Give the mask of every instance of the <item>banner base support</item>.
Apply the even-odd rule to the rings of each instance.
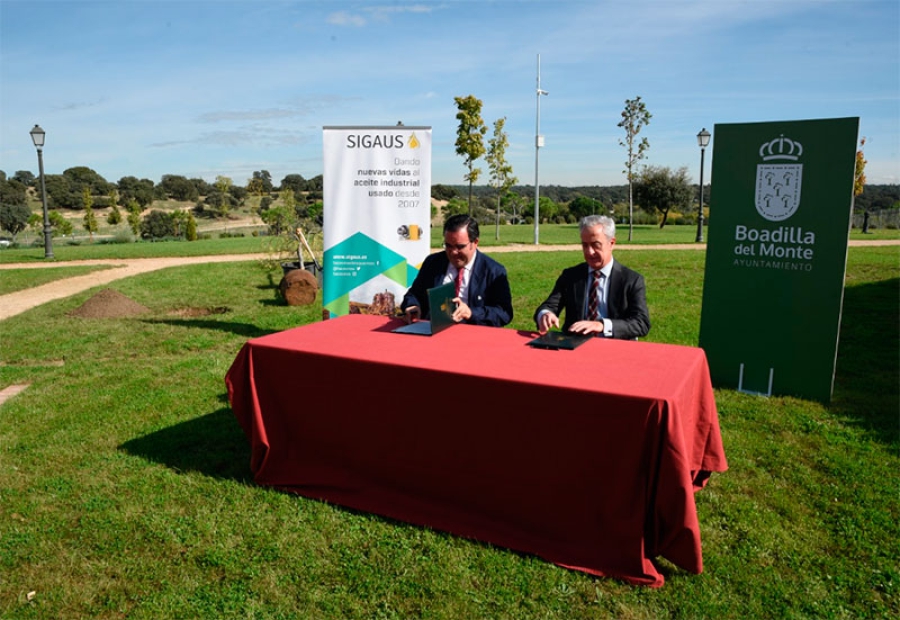
[[[743,385],[744,363],[741,362],[739,372],[738,391],[746,394],[771,397],[773,384],[774,372],[774,368],[770,368],[769,373],[768,392],[752,391],[743,389]]]

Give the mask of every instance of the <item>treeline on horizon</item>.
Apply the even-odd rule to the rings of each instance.
[[[49,208],[84,209],[85,187],[93,198],[93,206],[100,208],[114,204],[125,205],[132,200],[142,207],[147,207],[157,200],[171,200],[189,202],[224,194],[233,200],[242,201],[250,195],[267,196],[289,189],[299,198],[314,202],[322,199],[323,178],[321,174],[306,180],[301,174],[288,174],[276,186],[268,171],[255,171],[245,186],[236,185],[228,177],[218,177],[215,183],[173,174],[164,174],[158,184],[149,179],[130,176],[123,177],[116,183],[110,182],[88,167],[80,166],[67,169],[60,175],[50,174],[44,176]],[[540,197],[561,204],[568,203],[580,197],[588,198],[609,206],[628,202],[628,185],[595,186],[565,186],[549,184],[540,186]],[[29,171],[18,171],[9,178],[4,171],[0,171],[0,205],[27,204],[27,190],[31,187],[39,197],[39,178]],[[865,184],[863,193],[855,197],[854,208],[859,211],[900,208],[900,184]],[[468,185],[434,184],[431,188],[431,197],[437,200],[449,200],[466,196],[469,190]],[[497,198],[497,190],[488,185],[474,185],[472,189],[473,196],[482,202]],[[529,204],[534,200],[534,185],[516,185],[509,189]],[[706,184],[704,195],[707,202],[710,195],[711,184]]]

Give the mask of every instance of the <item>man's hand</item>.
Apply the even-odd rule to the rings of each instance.
[[[575,323],[570,327],[569,331],[572,332],[585,335],[596,333],[603,334],[605,326],[603,321],[595,321],[583,320]]]
[[[559,327],[559,317],[553,313],[548,311],[542,314],[539,319],[538,329],[540,334],[545,334],[553,327]]]
[[[458,323],[469,319],[472,315],[470,307],[461,300],[462,299],[458,297],[453,299],[453,302],[457,305],[452,315],[453,320]]]
[[[418,321],[420,316],[420,310],[418,306],[410,306],[405,309],[404,318],[407,324],[409,324]]]

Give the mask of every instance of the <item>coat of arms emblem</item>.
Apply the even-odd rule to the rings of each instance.
[[[763,161],[772,163],[758,164],[757,169],[755,200],[756,208],[760,215],[768,220],[777,222],[785,220],[792,216],[798,209],[801,196],[802,164],[789,162],[797,162],[803,152],[802,144],[782,136],[760,145],[759,154]]]

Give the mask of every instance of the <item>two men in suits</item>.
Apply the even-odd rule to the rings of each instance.
[[[456,215],[449,218],[444,224],[444,252],[431,254],[425,260],[411,287],[403,297],[401,308],[408,323],[419,318],[430,319],[430,312],[427,289],[449,282],[457,282],[456,308],[452,318],[458,322],[501,327],[509,323],[513,317],[511,293],[506,269],[498,262],[477,250],[480,233],[477,221],[468,215]]]
[[[552,327],[560,327],[559,314],[565,313],[564,331],[623,339],[634,339],[645,336],[649,332],[650,322],[643,276],[614,260],[612,254],[615,243],[615,223],[610,217],[593,215],[583,218],[580,224],[580,235],[585,262],[564,270],[557,280],[551,294],[537,309],[534,319],[540,333],[545,333]]]

